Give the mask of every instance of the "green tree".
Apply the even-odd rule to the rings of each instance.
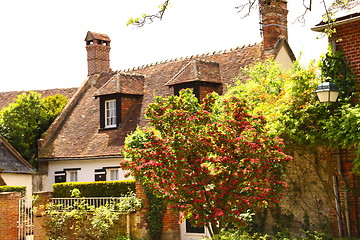
[[[154,131],[150,129],[139,130],[127,137],[124,152],[126,159],[121,164],[122,168],[130,170],[132,176],[142,181],[144,185],[165,198],[177,210],[183,213],[183,220],[188,218],[198,226],[211,226],[212,233],[217,233],[222,228],[231,223],[236,226],[244,225],[244,218],[242,214],[253,207],[266,205],[270,202],[277,202],[281,197],[281,190],[286,186],[282,179],[285,164],[290,158],[281,149],[282,144],[281,139],[270,137],[264,127],[266,122],[262,116],[256,116],[249,114],[251,110],[246,101],[234,96],[223,98],[215,94],[211,94],[200,103],[190,90],[181,91],[180,96],[171,96],[167,98],[157,97],[154,103],[149,105],[146,114]]]
[[[0,112],[0,134],[27,160],[35,167],[35,160],[37,156],[37,140],[41,138],[42,135],[61,111],[66,104],[68,100],[65,96],[59,94],[42,98],[41,95],[35,92],[29,92],[17,96],[15,102],[4,108]]]

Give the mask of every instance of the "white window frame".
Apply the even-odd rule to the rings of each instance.
[[[70,171],[66,171],[66,175],[67,177],[66,182],[78,182],[78,170],[68,170]]]
[[[119,168],[108,168],[107,171],[107,175],[106,180],[109,181],[115,181],[119,180]]]
[[[116,108],[116,99],[112,99],[110,100],[106,100],[104,104],[105,104],[104,110],[105,112],[105,116],[104,123],[105,121],[104,127],[106,128],[110,128],[117,127],[117,123]]]

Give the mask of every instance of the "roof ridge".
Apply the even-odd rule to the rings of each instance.
[[[232,51],[243,49],[249,47],[250,47],[261,44],[262,43],[256,43],[245,45],[239,46],[232,48],[219,50],[211,52],[207,52],[207,53],[193,55],[174,58],[169,59],[146,64],[139,66],[132,67],[120,70],[119,71],[127,72],[139,70],[149,67],[154,66],[160,65],[160,64],[173,62],[178,61],[191,60],[202,57],[212,56],[218,54],[228,53]]]
[[[67,88],[54,88],[33,90],[22,90],[12,91],[8,91],[0,92],[0,94],[7,93],[17,93],[32,92],[50,91],[53,90],[61,90],[72,89],[76,89],[79,87],[69,87]]]

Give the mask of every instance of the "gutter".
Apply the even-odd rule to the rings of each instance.
[[[110,159],[123,158],[125,157],[120,155],[114,156],[115,155],[111,155],[109,156],[97,156],[79,157],[68,157],[50,158],[39,158],[38,161],[41,162],[58,161],[64,161],[81,160],[86,160],[103,159]]]
[[[358,16],[348,19],[337,21],[332,24],[335,26],[342,25],[348,23],[353,23],[351,22],[359,21],[360,20],[360,16]],[[311,28],[312,31],[323,32],[328,26],[327,24],[323,23],[322,25],[313,27],[314,28]]]

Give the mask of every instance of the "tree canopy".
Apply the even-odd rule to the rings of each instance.
[[[198,225],[205,226],[211,225],[211,229],[215,232],[230,223],[240,225],[244,223],[243,213],[253,207],[279,201],[281,197],[281,191],[286,185],[282,179],[285,163],[291,159],[281,149],[283,142],[278,138],[269,137],[264,127],[267,121],[261,116],[250,115],[251,109],[247,101],[235,96],[223,98],[215,94],[208,95],[200,104],[190,90],[181,91],[180,96],[171,96],[167,98],[157,97],[154,103],[149,105],[146,116],[150,121],[151,129],[139,129],[131,135],[127,137],[124,152],[126,159],[121,164],[122,168],[130,170],[131,174],[156,193],[165,196],[166,200],[172,204],[173,208],[182,212],[184,218],[188,218]]]
[[[41,95],[35,92],[29,92],[17,96],[15,102],[4,108],[0,112],[0,133],[20,154],[34,166],[37,155],[37,140],[41,138],[42,135],[61,111],[66,104],[68,100],[65,96],[59,94],[42,98]]]

